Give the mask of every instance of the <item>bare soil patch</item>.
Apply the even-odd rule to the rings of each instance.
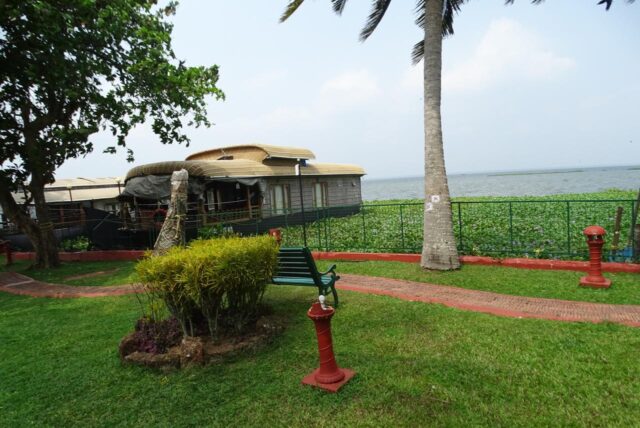
[[[260,317],[250,329],[240,336],[227,336],[214,339],[207,335],[184,337],[178,343],[168,347],[162,352],[148,352],[140,341],[135,332],[131,333],[123,338],[119,346],[120,359],[125,364],[139,365],[149,367],[163,371],[169,371],[191,366],[199,366],[218,363],[229,357],[255,350],[269,342],[284,330],[286,322],[283,318],[270,314]]]

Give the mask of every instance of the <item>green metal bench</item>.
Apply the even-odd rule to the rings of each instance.
[[[284,285],[311,286],[317,287],[320,295],[326,295],[331,291],[334,301],[334,306],[338,307],[338,296],[335,287],[335,282],[340,278],[335,272],[336,264],[332,265],[326,272],[319,272],[309,249],[305,247],[281,247],[278,256],[278,269],[272,280],[273,284]]]

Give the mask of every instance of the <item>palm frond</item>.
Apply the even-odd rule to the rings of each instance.
[[[299,7],[303,2],[305,0],[291,0],[289,4],[287,6],[284,12],[280,18],[280,22],[283,22],[287,20]]]
[[[424,40],[421,40],[415,44],[412,50],[412,64],[415,65],[420,62],[420,61],[424,56]]]
[[[342,12],[344,8],[347,1],[348,0],[331,0],[333,5],[333,8],[334,12],[340,15]]]
[[[469,0],[445,0],[444,2],[442,14],[442,37],[446,37],[454,34],[453,25],[455,14],[459,12],[463,4]],[[417,0],[415,11],[417,15],[415,22],[420,28],[425,29],[425,2],[429,0]],[[415,44],[412,51],[412,61],[415,66],[422,58],[424,54],[423,40]]]
[[[378,25],[382,19],[388,7],[392,0],[374,0],[372,10],[369,16],[366,24],[360,35],[360,40],[363,41],[367,39],[371,35]]]
[[[453,25],[454,18],[455,14],[459,13],[461,6],[468,0],[446,0],[444,5],[442,27],[442,36],[444,37],[449,36],[454,34]]]

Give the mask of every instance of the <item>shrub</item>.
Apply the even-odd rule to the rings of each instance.
[[[217,336],[220,326],[233,328],[237,331],[241,331],[247,323],[255,317],[267,284],[269,283],[277,263],[277,244],[270,236],[243,238],[233,237],[194,241],[187,247],[174,247],[164,255],[148,257],[138,263],[136,269],[145,290],[163,301],[172,315],[179,321],[185,335],[194,335],[200,322],[204,319],[212,336]]]
[[[64,251],[70,252],[85,251],[89,250],[90,246],[90,240],[85,236],[79,236],[75,238],[71,238],[63,240],[59,243],[59,248]]]

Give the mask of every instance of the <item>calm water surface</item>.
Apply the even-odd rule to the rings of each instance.
[[[449,176],[449,184],[451,196],[455,197],[464,196],[541,196],[555,194],[563,194],[596,192],[614,188],[626,190],[638,190],[640,186],[640,167],[612,167],[608,168],[592,168],[542,171],[527,171],[479,174],[462,174]],[[424,199],[423,177],[412,177],[388,179],[368,179],[364,177],[362,184],[363,200],[408,199]]]

